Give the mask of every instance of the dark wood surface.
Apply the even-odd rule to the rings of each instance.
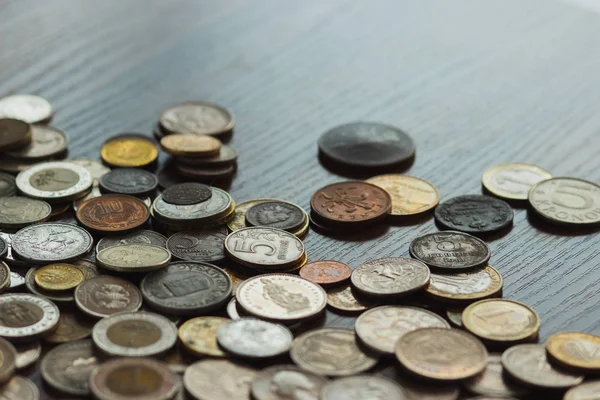
[[[311,194],[322,185],[345,179],[326,170],[317,159],[317,139],[322,132],[338,124],[359,120],[380,121],[401,127],[412,135],[417,145],[417,159],[406,173],[432,181],[439,189],[444,200],[459,194],[481,193],[480,179],[484,169],[499,163],[518,161],[538,164],[558,176],[572,176],[600,182],[600,14],[573,3],[544,0],[391,0],[263,1],[103,0],[0,1],[0,96],[12,93],[36,93],[50,100],[57,111],[52,124],[70,135],[70,155],[98,158],[101,142],[120,132],[150,133],[165,106],[185,100],[206,100],[224,104],[235,112],[237,123],[232,144],[239,153],[239,170],[229,191],[237,202],[262,196],[291,200],[308,209]],[[516,208],[513,230],[488,242],[493,250],[491,262],[505,278],[504,296],[531,304],[542,317],[541,341],[560,330],[579,330],[600,334],[600,237],[598,233],[556,229],[532,219],[526,208]],[[396,223],[346,238],[326,237],[312,231],[305,240],[310,260],[337,259],[355,267],[365,260],[388,256],[407,256],[411,239],[436,229],[431,216],[420,223]],[[353,319],[328,312],[325,323],[329,326],[353,327]]]

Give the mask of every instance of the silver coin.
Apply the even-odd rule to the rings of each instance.
[[[171,255],[169,251],[163,247],[159,246],[144,244],[125,244],[106,248],[95,255],[98,267],[119,272],[145,272],[152,271],[166,267],[169,263],[171,259]]]
[[[338,287],[327,291],[327,305],[335,309],[344,312],[362,312],[374,306],[375,304],[369,301],[359,298],[355,296],[350,285],[346,286]]]
[[[103,275],[83,281],[75,290],[74,295],[76,306],[83,312],[88,315],[99,318],[103,318],[119,312],[131,312],[139,310],[142,304],[142,295],[137,286],[123,279],[107,275]]]
[[[257,371],[251,367],[238,364],[228,360],[215,360],[207,359],[195,363],[186,369],[183,379],[184,385],[187,391],[197,400],[250,400],[250,388]]]
[[[463,327],[462,319],[462,315],[463,309],[450,309],[446,310],[446,316],[447,318],[454,327],[461,328]]]
[[[366,311],[356,320],[355,327],[356,334],[364,344],[375,351],[390,355],[394,354],[396,344],[403,335],[409,332],[422,328],[450,328],[450,325],[441,317],[436,314],[426,310],[415,307],[403,306],[394,306],[388,305],[379,307]]]
[[[72,163],[86,168],[91,175],[93,179],[93,186],[98,188],[99,184],[99,178],[105,174],[111,171],[111,169],[107,167],[101,162],[97,160],[90,159],[84,158],[74,158],[67,161]]]
[[[5,197],[10,197],[15,195],[17,190],[15,179],[13,176],[5,173],[0,173],[0,198]]]
[[[594,381],[588,381],[572,388],[566,392],[563,400],[600,400],[600,381],[596,380]]]
[[[51,203],[58,203],[72,200],[83,196],[92,188],[93,178],[86,168],[68,162],[47,162],[36,164],[19,173],[16,178],[16,182],[18,189],[29,197],[46,200]]]
[[[237,308],[237,301],[235,297],[233,297],[229,302],[226,309],[227,314],[231,320],[237,320],[241,319],[240,313],[239,312]]]
[[[160,121],[160,126],[169,133],[181,133],[219,136],[231,132],[234,126],[234,118],[231,112],[224,107],[219,105],[205,102],[187,102],[172,106],[165,110],[161,116]]]
[[[262,319],[289,324],[316,317],[325,309],[327,302],[327,296],[322,287],[307,280],[291,274],[265,274],[248,279],[240,284],[236,294],[236,298],[240,307],[247,313]]]
[[[51,118],[53,113],[50,103],[45,99],[39,96],[26,94],[15,94],[0,99],[0,118],[12,118],[21,120],[30,123],[35,123],[45,121]]]
[[[42,125],[32,125],[32,139],[30,144],[20,149],[7,152],[6,155],[12,158],[23,160],[32,161],[49,158],[66,151],[67,150],[68,140],[67,136],[61,131],[53,127]]]
[[[583,377],[555,369],[547,360],[545,346],[536,344],[522,344],[511,347],[502,354],[501,361],[505,371],[517,382],[540,389],[567,389],[580,383],[583,381]]]
[[[61,392],[77,396],[87,396],[91,394],[89,383],[89,378],[92,371],[98,364],[98,361],[94,354],[93,344],[91,340],[81,340],[59,345],[48,352],[44,357],[40,366],[40,372],[42,377],[47,384],[53,388]]]
[[[0,228],[18,229],[29,225],[46,221],[50,217],[52,210],[51,206],[46,201],[32,199],[27,197],[16,196],[12,197],[6,197],[0,198]]]
[[[451,231],[444,231],[427,234],[417,238],[410,243],[410,252],[411,256],[423,262],[430,267],[455,271],[482,266],[487,263],[491,255],[490,249],[484,241],[466,233]]]
[[[90,234],[85,230],[74,225],[58,223],[43,223],[45,224],[33,225],[23,228],[13,235],[12,242],[13,255],[23,260],[40,264],[46,264],[56,262],[66,262],[74,260],[86,254],[92,247],[93,240]]]
[[[29,379],[19,376],[14,376],[11,380],[0,388],[0,398],[4,400],[40,400],[40,394],[36,385]]]
[[[354,400],[372,400],[376,399],[395,400],[407,400],[402,388],[396,383],[386,378],[372,375],[358,375],[339,379],[329,383],[323,387],[321,394],[321,400],[339,400],[352,398]]]
[[[0,262],[0,291],[2,291],[10,287],[10,284],[11,272],[8,266],[5,262],[1,261]],[[1,242],[5,245],[5,250],[7,249],[7,245],[5,242]]]
[[[95,346],[108,355],[126,357],[148,357],[164,353],[174,346],[177,340],[177,327],[169,320],[161,315],[145,312],[125,312],[112,315],[97,322],[92,331],[92,336]]]
[[[470,392],[479,395],[505,397],[519,397],[527,394],[528,390],[514,384],[503,376],[503,370],[501,360],[501,354],[489,354],[487,366],[485,371],[474,378],[468,380],[463,383],[463,387]]]
[[[74,296],[73,292],[69,291],[62,292],[58,291],[51,291],[45,290],[38,286],[35,281],[35,275],[41,267],[33,267],[28,270],[25,277],[25,284],[28,291],[34,294],[48,299],[54,302],[61,303],[72,303],[74,300]],[[85,260],[80,260],[70,264],[78,267],[84,274],[85,280],[98,276],[99,274],[94,264]]]
[[[322,328],[307,332],[295,338],[290,351],[292,361],[301,368],[320,375],[335,376],[342,376],[353,375],[367,370],[373,367],[378,361],[376,357],[367,354],[357,345],[355,335],[353,331],[345,329]]]
[[[13,234],[6,232],[0,231],[0,238],[6,242],[8,246],[7,252],[5,256],[5,260],[9,265],[9,267],[25,268],[29,268],[29,264],[21,260],[17,259],[13,256],[12,247],[12,238]]]
[[[101,238],[96,245],[96,252],[98,253],[106,248],[126,244],[148,244],[167,248],[166,247],[167,238],[162,234],[149,230],[139,230],[128,234],[119,236],[109,236]]]
[[[284,326],[252,318],[243,318],[236,321],[232,321],[220,326],[217,331],[217,340],[220,346],[228,352],[240,357],[255,358],[264,358],[273,357],[285,353],[289,350],[293,340],[293,336],[290,330]]]
[[[49,335],[57,326],[60,315],[59,310],[55,304],[48,300],[38,296],[27,294],[5,294],[0,296],[0,336],[15,342],[25,342]]]
[[[489,265],[484,267],[458,273],[432,273],[429,286],[425,290],[426,295],[446,303],[471,303],[475,301],[493,297],[501,297],[503,286],[503,279],[500,273],[495,269]]]
[[[42,349],[41,343],[39,341],[36,341],[28,343],[14,344],[17,351],[16,363],[16,367],[18,370],[27,368],[32,365],[38,360],[41,355]]]
[[[221,269],[211,264],[192,262],[173,262],[165,269],[147,274],[141,282],[140,287],[145,302],[155,309],[166,313],[178,315],[196,315],[209,312],[223,307],[231,296],[233,284],[230,277]]]
[[[173,256],[181,260],[188,261],[195,261],[213,263],[219,263],[225,260],[224,241],[227,236],[228,232],[226,227],[223,226],[207,230],[189,231],[183,231],[170,236],[167,241],[166,246]]]
[[[251,390],[252,396],[255,400],[319,400],[321,388],[329,382],[329,381],[323,377],[301,369],[291,365],[276,365],[262,370],[256,375],[253,381]]]
[[[154,217],[161,222],[169,224],[195,225],[199,222],[217,220],[225,216],[229,211],[233,209],[234,204],[232,198],[227,192],[215,187],[211,187],[212,195],[208,201],[190,205],[179,205],[167,203],[160,194],[154,201],[152,207],[154,213]]]
[[[429,284],[430,276],[429,268],[423,263],[417,260],[406,258],[384,258],[365,263],[361,265],[352,272],[351,279],[352,284],[356,289],[365,294],[373,296],[397,296],[406,295],[423,289]]]

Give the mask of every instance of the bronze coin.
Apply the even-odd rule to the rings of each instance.
[[[0,151],[5,151],[25,146],[31,142],[32,134],[31,126],[26,122],[19,120],[7,118],[2,118],[0,121]]]
[[[322,261],[317,261],[306,264],[299,272],[299,275],[303,278],[323,286],[330,286],[340,284],[349,280],[351,276],[352,271],[348,265],[338,261],[326,260]]]
[[[149,210],[145,203],[141,200],[134,197],[125,195],[110,194],[90,199],[81,205],[77,211],[76,216],[79,222],[85,227],[93,231],[108,233],[122,233],[130,231],[140,227],[146,223],[150,215]]]

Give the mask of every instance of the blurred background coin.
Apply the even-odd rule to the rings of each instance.
[[[22,148],[30,144],[32,139],[32,130],[30,125],[23,121],[15,119],[0,118],[0,151],[4,152],[7,151]]]
[[[151,230],[141,229],[124,235],[114,236],[107,236],[100,239],[96,246],[96,253],[98,253],[106,248],[126,244],[147,244],[154,245],[166,248],[167,237],[157,232]]]
[[[137,168],[117,168],[103,175],[99,179],[100,190],[104,193],[123,194],[135,196],[144,196],[153,194],[157,187],[158,183],[158,179],[156,175],[148,171]]]
[[[380,398],[388,400],[403,400],[407,398],[402,387],[395,382],[386,378],[373,375],[357,375],[343,378],[333,381],[324,386],[321,393],[321,400],[335,400],[347,398],[351,397],[356,400],[368,400],[372,399],[373,388],[376,388],[377,396],[381,396]]]
[[[169,134],[173,134],[180,133],[184,134],[211,135],[218,137],[222,135],[230,133],[234,127],[234,119],[232,113],[224,107],[215,104],[204,102],[187,102],[172,106],[164,111],[160,119],[160,126]]]
[[[66,152],[68,144],[68,138],[65,133],[53,127],[42,125],[32,125],[31,130],[32,136],[31,141],[27,146],[7,152],[5,156],[15,159],[26,161],[38,161],[58,156]]]
[[[532,186],[543,180],[552,178],[551,172],[532,164],[514,163],[508,163],[495,166],[490,168],[484,172],[482,179],[483,187],[490,193],[498,197],[508,200],[526,201],[528,197],[528,193]]]
[[[110,166],[115,167],[143,167],[151,164],[156,161],[158,154],[158,148],[154,141],[141,135],[120,135],[106,141],[102,147],[101,152],[101,156],[103,161]]]
[[[162,149],[166,152],[172,155],[181,156],[194,157],[198,158],[213,157],[219,154],[221,147],[221,142],[216,138],[206,135],[189,134],[173,134],[163,137],[160,142]]]
[[[44,200],[50,203],[59,203],[74,200],[85,196],[92,188],[93,180],[88,170],[83,167],[67,162],[44,162],[33,166],[19,173],[16,179],[17,186],[21,192],[30,197]]]
[[[87,396],[91,394],[89,386],[89,377],[93,370],[97,367],[99,363],[94,353],[93,344],[91,340],[82,340],[62,344],[49,351],[43,358],[40,368],[41,375],[45,383],[59,392],[74,396]]]
[[[0,118],[12,118],[24,121],[28,123],[35,123],[47,121],[52,117],[53,112],[51,104],[45,99],[39,96],[26,94],[15,94],[0,99]]]
[[[15,179],[12,175],[7,174],[3,173],[0,173],[0,198],[7,197],[15,196],[17,191]]]
[[[254,368],[237,363],[231,360],[218,360],[204,359],[193,364],[186,369],[183,378],[184,385],[188,393],[198,400],[229,400],[238,399],[242,400],[250,399],[250,390],[252,382],[257,372]]]
[[[277,365],[263,369],[257,374],[252,382],[252,386],[251,390],[252,396],[255,400],[279,400],[284,396],[294,395],[299,392],[306,400],[313,400],[320,399],[321,388],[329,382],[326,378],[291,365]]]
[[[207,316],[205,317],[198,317],[190,319],[184,323],[179,327],[178,334],[181,343],[188,352],[202,357],[206,356],[217,357],[225,357],[226,355],[219,346],[217,340],[217,331],[221,326],[230,322],[228,318]]]
[[[93,179],[93,186],[98,187],[100,177],[107,173],[111,171],[111,169],[102,164],[100,161],[84,158],[75,158],[73,159],[69,159],[68,162],[84,167],[91,175]]]
[[[98,266],[105,269],[120,272],[134,273],[151,271],[163,268],[170,264],[171,256],[170,252],[163,247],[159,246],[144,244],[126,244],[109,247],[99,252],[96,256],[96,261]]]
[[[288,352],[293,340],[293,336],[290,330],[282,325],[272,323],[252,318],[241,318],[241,319],[229,322],[220,326],[217,331],[217,340],[220,346],[229,353],[239,357],[254,359],[274,357]]]
[[[376,176],[365,180],[385,190],[392,197],[392,207],[390,211],[390,215],[401,216],[405,216],[421,214],[426,212],[437,206],[441,197],[436,187],[432,184],[422,179],[410,176],[397,174],[391,174]]]

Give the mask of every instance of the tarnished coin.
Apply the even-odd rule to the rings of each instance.
[[[153,203],[154,217],[161,222],[191,226],[197,227],[199,223],[208,221],[211,222],[224,218],[233,212],[234,203],[231,197],[227,192],[215,187],[211,187],[212,196],[207,200],[199,203],[188,205],[182,205],[172,204],[165,201],[162,195],[158,196]]]
[[[90,336],[95,321],[88,318],[77,310],[63,310],[60,315],[58,324],[56,328],[51,334],[44,338],[45,341],[52,344],[63,343],[84,339]]]
[[[224,107],[215,104],[204,102],[187,102],[172,106],[164,111],[160,119],[160,124],[162,128],[172,134],[181,133],[185,134],[208,135],[218,136],[231,132],[234,127],[234,119],[232,113]]]
[[[247,210],[254,206],[263,202],[276,201],[276,199],[264,198],[260,198],[262,199],[257,199],[245,201],[240,203],[236,205],[234,215],[230,221],[226,224],[231,232],[247,227],[245,217]]]
[[[60,314],[58,308],[50,301],[38,296],[27,294],[5,294],[0,296],[0,336],[14,342],[25,342],[49,335],[57,326]]]
[[[91,340],[81,340],[69,343],[65,343],[54,348],[45,355],[41,363],[40,370],[41,375],[45,382],[51,387],[61,392],[77,396],[87,396],[91,394],[89,384],[89,376],[99,363],[94,354],[93,344]]]
[[[74,300],[74,296],[73,291],[48,291],[38,286],[35,282],[35,275],[41,267],[35,267],[28,270],[25,277],[25,284],[28,291],[34,294],[48,299],[57,303],[72,303]],[[71,264],[78,268],[83,272],[85,279],[89,279],[98,276],[99,273],[94,263],[86,260],[79,260]]]
[[[551,359],[568,368],[580,371],[587,374],[595,373],[600,371],[600,337],[589,333],[577,332],[560,332],[549,337],[546,344],[546,349],[548,354]]]
[[[391,400],[408,400],[402,387],[393,381],[383,377],[372,375],[357,375],[343,378],[333,381],[325,385],[322,390],[320,399],[325,400],[339,400],[343,399],[364,400],[382,399]]]
[[[501,361],[505,371],[517,382],[539,389],[560,389],[564,390],[583,382],[583,377],[555,369],[547,360],[545,347],[537,344],[521,344],[512,347],[504,351],[502,355]]]
[[[31,142],[25,147],[7,152],[6,155],[12,158],[27,161],[35,161],[50,158],[66,151],[68,143],[68,138],[63,132],[53,127],[42,125],[31,125],[32,135]]]
[[[491,251],[485,242],[471,235],[460,232],[447,231],[443,232],[436,232],[424,235],[413,240],[410,245],[410,252],[411,256],[425,263],[430,267],[453,271],[468,269],[483,266],[488,262],[491,255]]]
[[[392,201],[390,195],[383,189],[370,183],[359,181],[348,181],[346,182],[340,182],[328,185],[315,192],[311,200],[311,208],[321,221],[331,225],[346,226],[363,225],[379,221],[386,217],[390,210],[392,205]]]
[[[23,260],[38,264],[58,262],[66,262],[74,260],[86,254],[91,248],[93,240],[90,234],[83,229],[73,225],[57,223],[44,223],[46,224],[33,225],[23,228],[13,235],[12,242],[12,246],[13,254]]]
[[[484,341],[505,344],[513,344],[537,337],[540,327],[540,317],[532,308],[522,303],[516,301],[505,299],[488,299],[479,301],[468,306],[463,312],[462,318],[464,328]]]
[[[169,263],[171,258],[170,252],[163,247],[145,244],[126,244],[109,247],[101,251],[96,255],[96,259],[98,266],[109,270],[121,272],[145,272],[152,271],[166,267]]]
[[[49,120],[52,116],[53,112],[50,103],[45,99],[39,96],[24,94],[15,94],[0,99],[0,118],[12,118],[27,122],[28,123],[35,123]]]
[[[495,166],[490,168],[484,172],[482,179],[482,183],[485,189],[490,193],[498,197],[510,200],[527,200],[529,191],[532,186],[543,180],[553,178],[550,172],[535,165],[519,163],[509,163]]]
[[[92,335],[95,346],[110,356],[130,357],[146,357],[164,353],[176,344],[177,336],[177,329],[174,323],[159,314],[139,311],[137,312],[125,312],[112,315],[98,321],[93,328]]]
[[[189,320],[182,324],[179,328],[179,338],[186,350],[201,357],[205,356],[220,357],[227,355],[222,351],[217,342],[217,330],[223,325],[231,321],[230,319],[219,317],[197,317]]]
[[[473,377],[483,372],[487,364],[488,353],[483,344],[476,338],[468,333],[455,329],[431,328],[424,328],[412,331],[403,335],[396,344],[395,353],[398,360],[407,370],[417,375],[430,379],[444,381],[455,381]]]
[[[487,266],[469,271],[458,273],[432,273],[429,286],[425,289],[427,295],[445,302],[471,302],[491,297],[501,297],[503,286],[503,279],[499,272],[490,266]]]
[[[430,272],[428,267],[423,262],[408,258],[384,258],[365,263],[361,265],[352,272],[351,280],[354,287],[362,293],[373,296],[386,296],[386,297],[407,295],[414,292],[421,290],[429,284],[430,276]]]
[[[131,312],[139,310],[142,304],[142,295],[137,286],[123,279],[107,275],[104,275],[86,280],[75,289],[74,297],[77,307],[87,315],[99,318],[103,318],[119,312]]]
[[[18,229],[32,224],[46,221],[50,216],[52,212],[51,206],[46,201],[32,199],[27,197],[15,196],[0,198],[0,227],[11,229]]]
[[[101,153],[102,160],[107,164],[113,167],[141,167],[146,166],[155,162],[158,156],[158,146],[149,138],[142,136],[126,135],[124,136],[118,136],[109,140],[102,146]]]
[[[10,269],[6,263],[0,260],[0,291],[9,288],[11,284],[11,273]],[[0,239],[0,245],[3,249],[3,253],[5,254],[8,248],[8,244],[4,240]]]
[[[390,215],[402,216],[417,215],[428,211],[435,207],[439,203],[440,197],[439,192],[435,186],[429,182],[415,177],[398,174],[391,174],[387,175],[376,176],[365,180],[385,190],[392,197],[392,207],[390,211]]]
[[[568,390],[564,396],[564,400],[600,400],[600,381],[596,380],[594,381],[588,381],[584,383],[578,385]]]
[[[276,365],[261,370],[255,377],[252,383],[251,391],[253,399],[258,400],[283,400],[287,399],[308,400],[319,400],[320,396],[321,388],[329,382],[328,380],[323,377],[301,369],[291,365]]]
[[[156,400],[171,400],[180,391],[181,385],[180,380],[168,368],[165,364],[148,358],[120,358],[104,362],[90,373],[89,384],[92,393],[96,399],[101,400],[133,399]]]
[[[15,179],[12,175],[7,174],[3,173],[0,173],[0,198],[13,196],[16,194],[17,190]]]
[[[352,271],[348,265],[338,261],[328,260],[316,261],[306,264],[299,272],[300,276],[303,278],[311,281],[325,287],[329,286],[338,285],[349,280],[352,273]]]
[[[44,266],[37,270],[35,274],[35,281],[38,286],[45,290],[56,291],[62,291],[71,290],[77,287],[85,278],[83,272],[78,268],[70,264],[58,263]]]
[[[93,231],[105,233],[120,233],[132,231],[140,227],[146,223],[150,216],[148,207],[139,199],[131,196],[116,194],[110,194],[90,199],[81,205],[77,211],[76,216],[79,222],[85,227]]]
[[[14,376],[11,380],[0,388],[0,398],[7,400],[40,400],[40,394],[36,385],[29,379],[19,376]]]
[[[31,126],[27,123],[21,120],[13,119],[0,118],[0,151],[4,152],[5,151],[10,150],[28,145],[31,142],[32,132]]]
[[[243,282],[238,288],[236,295],[238,303],[247,313],[260,318],[289,324],[312,318],[320,314],[326,308],[326,293],[320,286],[297,276],[288,274],[266,274],[251,278]]]
[[[186,369],[183,380],[186,389],[196,400],[250,400],[250,388],[257,371],[251,367],[238,364],[228,360],[213,360],[207,359],[195,363]]]
[[[247,225],[252,226],[256,226],[276,228],[291,232],[295,232],[303,226],[306,218],[305,213],[300,207],[288,202],[278,201],[268,201],[259,203],[249,208],[246,212],[245,216]]]
[[[422,328],[450,328],[450,325],[441,317],[436,314],[426,310],[415,307],[403,306],[392,306],[391,305],[378,307],[367,311],[357,318],[355,325],[355,332],[362,342],[371,349],[378,352],[388,354],[394,354],[396,344],[401,337],[407,333]]]
[[[549,222],[560,225],[575,226],[594,226],[600,223],[600,186],[594,183],[580,179],[564,177],[559,177],[546,180],[538,183],[529,190],[528,199],[530,205],[537,214]]]
[[[511,397],[518,397],[528,394],[528,389],[518,386],[503,376],[503,369],[501,361],[501,354],[489,354],[486,370],[481,374],[464,382],[463,387],[474,394],[486,396]]]
[[[96,252],[98,253],[106,248],[119,245],[132,244],[146,244],[158,246],[166,248],[167,238],[162,234],[149,230],[138,230],[128,234],[120,236],[109,236],[101,238],[96,245]]]
[[[38,360],[41,355],[42,351],[41,343],[38,341],[34,342],[15,344],[15,348],[17,351],[16,363],[16,367],[18,370],[27,368],[32,365]]]
[[[111,169],[107,167],[99,161],[91,159],[83,158],[76,158],[68,160],[68,162],[84,167],[91,175],[93,179],[93,186],[98,188],[100,177],[107,173],[111,171]]]
[[[146,303],[157,310],[174,315],[195,315],[212,311],[220,308],[226,304],[231,296],[232,290],[232,282],[230,277],[221,269],[211,264],[195,262],[173,262],[165,269],[151,273],[145,276],[140,285],[143,296]]]
[[[56,161],[36,164],[19,173],[16,179],[16,183],[19,190],[30,197],[44,200],[50,203],[62,203],[82,197],[92,188],[93,179],[89,172],[85,168],[69,162],[65,162]]]
[[[222,143],[219,154],[210,157],[202,158],[194,157],[178,156],[175,163],[176,167],[181,164],[192,166],[209,168],[214,167],[224,167],[234,165],[237,160],[237,152],[230,146],[223,144]]]
[[[119,168],[102,175],[99,179],[99,184],[101,191],[105,193],[124,194],[136,196],[140,196],[152,194],[156,190],[158,183],[158,179],[155,174],[139,168]]]
[[[200,183],[188,182],[190,183],[183,183],[174,185],[166,189],[162,194],[164,201],[170,204],[181,205],[191,205],[201,203],[211,198],[213,193],[211,187]]]
[[[189,133],[182,134],[173,134],[163,137],[160,141],[161,146],[164,151],[169,154],[178,156],[199,157],[197,158],[211,157],[219,154],[221,146],[221,142],[216,138],[206,135],[201,135]]]
[[[187,261],[194,261],[214,263],[220,263],[226,259],[224,248],[224,241],[227,236],[227,229],[224,227],[212,228],[214,229],[191,231],[184,231],[176,233],[168,238],[166,245],[168,249],[175,258]]]
[[[14,375],[16,368],[16,364],[17,352],[15,348],[11,343],[4,339],[0,338],[0,385],[6,382]]]
[[[327,304],[331,307],[339,311],[346,312],[359,312],[367,310],[373,306],[372,302],[358,298],[352,293],[352,286],[346,286],[335,288],[327,291]]]
[[[514,214],[511,207],[504,201],[494,197],[482,195],[464,195],[455,197],[442,203],[436,208],[434,213],[436,222],[446,229],[454,230],[474,234],[483,234],[497,231],[508,227],[512,225]]]
[[[217,331],[217,340],[220,346],[228,352],[240,357],[253,358],[267,358],[276,356],[287,352],[290,348],[293,340],[293,336],[290,330],[284,326],[252,318],[243,318],[238,320],[229,322],[220,326]]]

